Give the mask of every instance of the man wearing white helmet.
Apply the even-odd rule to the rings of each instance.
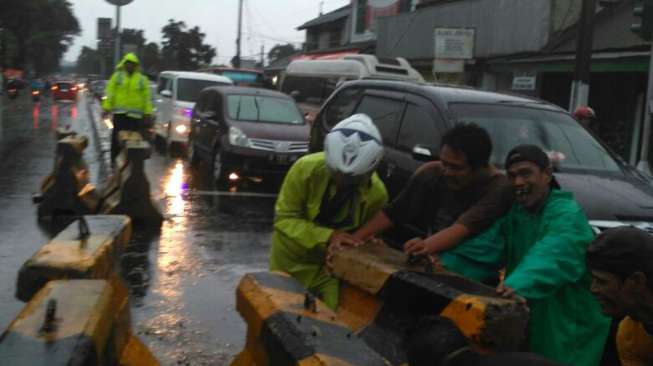
[[[316,294],[330,307],[334,309],[338,306],[339,281],[328,273],[326,267],[326,256],[328,248],[357,245],[363,243],[349,233],[362,225],[384,207],[388,199],[387,190],[374,171],[384,154],[379,131],[367,115],[356,114],[338,123],[325,137],[324,151],[304,156],[291,167],[284,180],[275,207],[274,229],[270,257],[270,269],[289,273],[307,288]]]

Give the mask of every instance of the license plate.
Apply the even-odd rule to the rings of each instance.
[[[63,89],[62,87],[61,92],[68,92],[68,89]]]

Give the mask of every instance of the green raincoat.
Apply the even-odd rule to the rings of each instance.
[[[338,302],[339,281],[327,273],[325,263],[327,243],[334,229],[317,224],[315,220],[319,213],[324,194],[335,195],[335,186],[330,183],[330,173],[325,161],[324,153],[315,153],[301,158],[289,170],[280,191],[275,207],[274,229],[270,257],[270,269],[289,273],[307,288],[316,293],[333,309],[337,308]],[[351,223],[338,230],[350,232],[362,225],[387,204],[388,196],[384,185],[375,172],[369,184],[362,185],[355,196],[352,206],[347,205],[337,214],[341,217],[353,212]]]
[[[152,114],[153,108],[150,96],[150,88],[148,78],[140,73],[137,66],[134,72],[130,75],[124,70],[124,63],[130,61],[140,65],[139,59],[132,53],[127,53],[117,66],[115,71],[105,89],[105,98],[102,103],[102,107],[104,111],[111,112],[115,114],[126,114],[130,117],[139,119]]]
[[[575,366],[594,366],[599,364],[609,330],[610,320],[603,316],[599,304],[589,291],[591,279],[585,264],[585,251],[593,237],[593,233],[583,212],[570,193],[554,189],[550,193],[541,211],[533,215],[517,204],[496,224],[501,225],[502,235],[505,239],[506,269],[505,285],[515,290],[517,294],[527,299],[530,309],[528,340],[530,351],[540,354],[558,362]]]

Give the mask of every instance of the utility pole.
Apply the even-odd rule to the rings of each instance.
[[[593,30],[594,16],[596,9],[596,0],[583,0],[580,18],[578,23],[579,27],[577,36],[576,61],[569,105],[569,111],[572,112],[580,106],[588,104],[589,86],[591,71],[591,60],[592,52]]]
[[[116,66],[120,60],[121,52],[120,18],[120,7],[129,4],[134,0],[105,0],[115,6],[116,6],[116,26],[115,30],[116,32],[114,40],[114,67]]]
[[[242,18],[243,0],[239,0],[238,22],[238,26],[236,44],[236,56],[234,61],[235,61],[233,66],[236,68],[240,68],[241,64],[241,44],[242,22]]]
[[[265,50],[264,45],[263,43],[261,46],[260,56],[260,60],[261,68],[265,67],[264,66],[264,54]]]

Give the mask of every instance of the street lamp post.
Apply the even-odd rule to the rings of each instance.
[[[116,6],[116,29],[114,51],[114,67],[117,65],[120,59],[120,55],[121,47],[120,43],[121,39],[120,34],[120,7],[129,4],[134,0],[105,0],[109,3]]]

